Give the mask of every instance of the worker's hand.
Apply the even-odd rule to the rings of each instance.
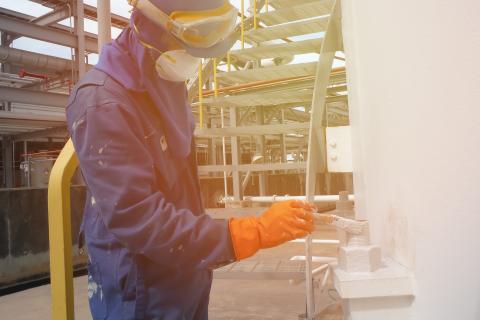
[[[229,223],[232,241],[236,257],[238,260],[246,258],[252,255],[261,248],[268,248],[273,247],[294,239],[306,236],[314,230],[312,208],[309,204],[299,201],[287,201],[274,204],[259,217],[232,218]]]
[[[268,248],[273,247],[294,239],[306,236],[314,230],[313,217],[309,204],[298,201],[286,201],[273,204],[259,219],[259,228],[260,244],[261,248]]]

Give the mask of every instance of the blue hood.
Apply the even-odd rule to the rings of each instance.
[[[106,73],[129,90],[139,92],[147,92],[151,99],[162,116],[162,125],[165,130],[167,141],[170,146],[175,146],[172,150],[175,156],[182,158],[186,157],[190,154],[194,125],[194,119],[188,99],[186,87],[183,82],[173,82],[162,79],[156,74],[155,62],[158,57],[158,53],[143,46],[133,28],[134,23],[137,27],[141,38],[154,46],[161,51],[167,51],[166,39],[168,35],[137,11],[133,11],[131,19],[131,25],[124,30],[115,41],[104,46],[96,68]]]

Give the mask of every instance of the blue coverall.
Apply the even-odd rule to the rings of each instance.
[[[214,220],[204,214],[197,172],[194,146],[188,157],[183,159],[174,158],[170,152],[175,146],[168,145],[160,123],[161,113],[158,106],[154,105],[146,93],[129,91],[104,72],[93,68],[77,85],[71,95],[67,109],[67,122],[88,191],[82,227],[89,253],[88,274],[88,291],[91,310],[94,319],[207,319],[209,295],[213,269],[235,260],[226,220]]]

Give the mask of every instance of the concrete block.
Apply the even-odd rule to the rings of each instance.
[[[347,272],[373,272],[381,267],[381,250],[379,246],[375,245],[371,245],[367,246],[359,246],[339,247],[339,268]]]

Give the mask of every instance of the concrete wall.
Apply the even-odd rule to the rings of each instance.
[[[480,319],[480,83],[480,1],[474,0],[447,1],[441,0],[413,0],[397,1],[375,0],[342,0],[344,39],[347,61],[353,151],[354,179],[358,217],[370,219],[373,242],[380,244],[385,253],[412,270],[416,279],[416,296],[411,313],[413,319]]]
[[[36,188],[26,189],[0,189],[0,290],[10,284],[24,279],[42,277],[49,272],[48,214],[47,197],[47,188]],[[78,248],[78,235],[82,217],[86,194],[85,187],[75,185],[71,190],[72,228],[72,239],[74,247]],[[86,256],[78,256],[78,250],[74,250],[74,265],[86,263]]]

